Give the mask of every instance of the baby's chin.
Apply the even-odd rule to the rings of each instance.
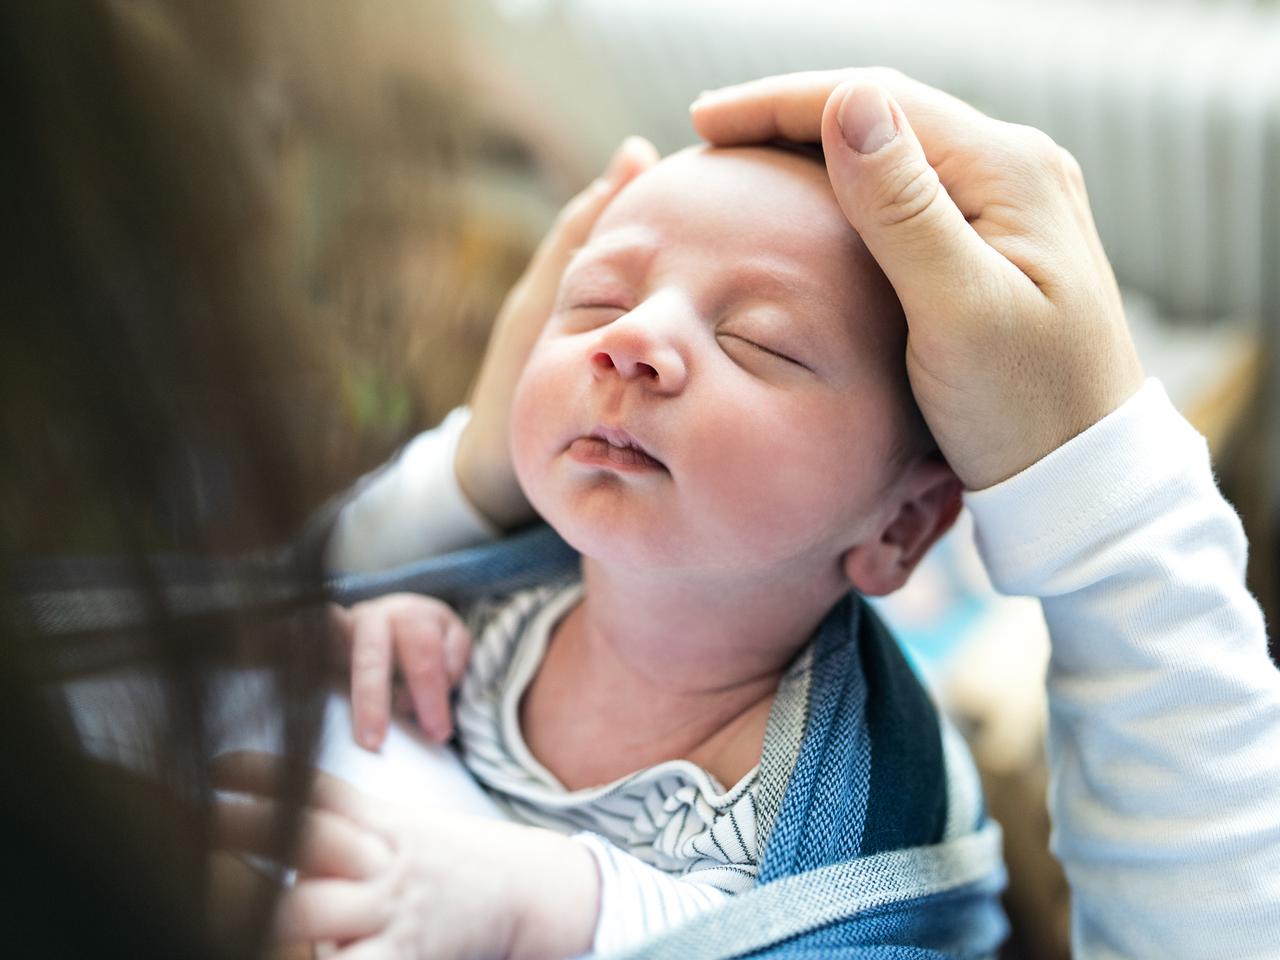
[[[574,502],[539,502],[540,498],[530,498],[534,508],[562,539],[584,558],[605,567],[638,572],[671,570],[684,565],[690,558],[681,555],[680,545],[670,531],[664,531],[636,516],[629,516],[625,510],[618,510],[601,497],[594,502],[589,495]]]

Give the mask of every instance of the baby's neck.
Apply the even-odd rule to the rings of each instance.
[[[544,662],[521,703],[523,733],[535,756],[570,789],[601,784],[662,761],[683,758],[703,766],[728,788],[758,762],[767,718],[780,678],[842,590],[839,577],[798,579],[792,583],[710,584],[682,578],[621,574],[584,560],[584,600],[556,628]]]
[[[664,571],[620,571],[583,559],[584,597],[580,613],[581,640],[640,684],[662,688],[681,695],[714,694],[757,683],[763,677],[779,677],[845,588],[837,576],[746,579],[738,576],[700,579]]]

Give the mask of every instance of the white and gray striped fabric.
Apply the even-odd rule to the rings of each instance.
[[[532,754],[520,734],[518,702],[542,661],[551,630],[581,597],[581,585],[574,583],[527,590],[478,615],[472,660],[458,694],[456,722],[464,763],[515,820],[568,833],[590,831],[655,868],[733,894],[754,887],[759,857],[758,765],[727,789],[704,769],[684,759],[666,761],[600,786],[568,791]],[[797,697],[802,706],[807,683],[782,685],[779,695]]]

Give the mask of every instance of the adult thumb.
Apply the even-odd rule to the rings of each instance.
[[[947,304],[953,309],[969,299],[974,277],[1003,272],[1009,265],[976,234],[946,190],[900,106],[879,85],[864,81],[849,81],[837,87],[827,100],[822,121],[822,141],[830,180],[840,206],[896,290],[910,322]]]

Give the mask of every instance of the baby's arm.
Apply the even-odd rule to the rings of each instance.
[[[428,738],[439,743],[449,739],[453,731],[449,700],[451,691],[460,681],[470,654],[471,634],[459,616],[448,605],[432,598],[414,594],[393,594],[357,604],[348,610],[335,609],[350,649],[352,713],[357,741],[370,750],[379,749],[386,735],[392,708],[392,676],[398,663],[420,725]]]

